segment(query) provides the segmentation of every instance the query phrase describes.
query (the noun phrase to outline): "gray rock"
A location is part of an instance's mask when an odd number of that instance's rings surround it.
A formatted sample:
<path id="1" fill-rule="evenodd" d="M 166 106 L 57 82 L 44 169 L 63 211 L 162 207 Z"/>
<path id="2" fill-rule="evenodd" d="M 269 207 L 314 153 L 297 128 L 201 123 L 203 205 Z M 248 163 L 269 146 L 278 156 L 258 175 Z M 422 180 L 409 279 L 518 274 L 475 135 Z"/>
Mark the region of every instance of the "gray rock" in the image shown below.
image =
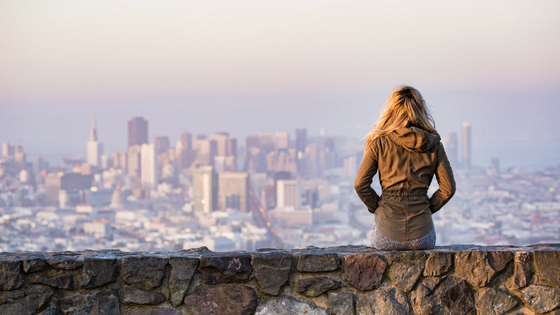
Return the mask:
<path id="1" fill-rule="evenodd" d="M 78 293 L 68 296 L 66 296 L 59 300 L 59 306 L 63 311 L 65 315 L 120 315 L 120 311 L 119 300 L 116 291 L 112 290 L 104 290 L 96 293 L 88 293 L 84 292 Z"/>
<path id="2" fill-rule="evenodd" d="M 303 254 L 298 257 L 297 262 L 296 270 L 300 272 L 326 272 L 338 270 L 340 267 L 340 257 L 335 253 L 324 253 L 315 253 Z"/>
<path id="3" fill-rule="evenodd" d="M 560 287 L 560 252 L 556 251 L 534 251 L 534 259 L 538 283 L 540 284 L 558 287 Z"/>
<path id="4" fill-rule="evenodd" d="M 120 277 L 124 283 L 145 290 L 149 290 L 161 285 L 165 272 L 165 268 L 168 263 L 168 259 L 152 256 L 128 256 L 120 259 Z"/>
<path id="5" fill-rule="evenodd" d="M 48 307 L 48 308 L 43 311 L 44 312 L 39 313 L 39 315 L 65 315 L 56 307 Z"/>
<path id="6" fill-rule="evenodd" d="M 158 307 L 160 308 L 150 309 L 141 309 L 135 310 L 130 313 L 130 315 L 184 315 L 180 312 L 172 308 L 166 307 Z"/>
<path id="7" fill-rule="evenodd" d="M 255 277 L 259 285 L 260 292 L 271 295 L 278 295 L 282 286 L 288 282 L 293 262 L 293 256 L 287 253 L 280 251 L 272 251 L 274 252 L 260 253 L 253 256 L 252 260 Z"/>
<path id="8" fill-rule="evenodd" d="M 474 301 L 472 293 L 463 279 L 455 276 L 446 276 L 443 278 L 427 278 L 423 280 L 411 294 L 411 304 L 416 315 L 433 314 L 463 314 L 476 315 L 476 310 L 474 305 Z"/>
<path id="9" fill-rule="evenodd" d="M 479 314 L 497 315 L 501 315 L 512 309 L 518 305 L 518 301 L 512 296 L 504 292 L 491 288 L 482 288 L 476 292 L 475 297 L 475 304 Z"/>
<path id="10" fill-rule="evenodd" d="M 20 261 L 16 261 L 0 260 L 0 291 L 9 291 L 14 290 L 20 288 L 24 284 L 24 280 L 20 272 L 22 263 Z"/>
<path id="11" fill-rule="evenodd" d="M 203 281 L 208 284 L 229 283 L 240 283 L 247 282 L 251 279 L 252 273 L 251 256 L 244 252 L 226 252 L 222 253 L 218 253 L 205 255 L 200 258 L 200 270 Z"/>
<path id="12" fill-rule="evenodd" d="M 346 281 L 355 287 L 363 291 L 372 290 L 378 287 L 381 283 L 387 265 L 379 254 L 373 253 L 369 253 L 365 254 L 351 254 L 345 257 L 344 264 L 343 276 Z"/>
<path id="13" fill-rule="evenodd" d="M 74 290 L 76 286 L 75 287 L 75 282 L 73 274 L 64 274 L 56 276 L 49 278 L 36 274 L 34 274 L 29 277 L 29 279 L 32 284 L 44 284 L 54 288 L 62 289 L 67 290 Z"/>
<path id="14" fill-rule="evenodd" d="M 417 253 L 412 253 L 400 252 L 388 255 L 387 258 L 389 265 L 389 278 L 394 286 L 406 292 L 410 291 L 421 275 L 426 263 L 427 258 L 425 254 Z"/>
<path id="15" fill-rule="evenodd" d="M 184 301 L 188 309 L 195 315 L 253 315 L 257 306 L 257 296 L 254 290 L 250 287 L 242 285 L 232 286 L 218 285 L 209 287 L 203 286 L 197 287 L 192 294 L 186 297 Z"/>
<path id="16" fill-rule="evenodd" d="M 171 301 L 173 306 L 179 306 L 183 301 L 186 292 L 197 268 L 199 263 L 199 259 L 190 257 L 169 257 L 169 263 L 171 267 L 170 275 L 169 286 L 171 293 Z"/>
<path id="17" fill-rule="evenodd" d="M 165 301 L 165 296 L 161 294 L 152 293 L 140 290 L 129 286 L 124 286 L 124 303 L 138 304 L 145 305 L 154 305 L 159 304 Z"/>
<path id="18" fill-rule="evenodd" d="M 354 295 L 351 293 L 339 293 L 329 292 L 328 295 L 329 307 L 333 315 L 355 315 Z"/>
<path id="19" fill-rule="evenodd" d="M 329 315 L 325 309 L 318 307 L 308 300 L 302 300 L 291 297 L 282 297 L 278 298 L 270 299 L 265 302 L 260 304 L 256 310 L 255 315 L 299 315 L 303 314 L 308 315 Z"/>
<path id="20" fill-rule="evenodd" d="M 49 299 L 53 294 L 52 290 L 48 289 L 30 289 L 26 290 L 2 294 L 0 296 L 0 314 L 5 315 L 13 315 L 34 314 L 47 303 Z"/>
<path id="21" fill-rule="evenodd" d="M 318 296 L 327 291 L 336 289 L 341 287 L 341 283 L 332 279 L 325 277 L 317 277 L 311 278 L 297 280 L 295 287 L 296 291 L 310 297 L 314 297 Z"/>
<path id="22" fill-rule="evenodd" d="M 457 252 L 455 259 L 455 274 L 465 279 L 474 286 L 481 287 L 485 287 L 493 278 L 498 272 L 502 271 L 513 258 L 513 253 L 506 251 L 465 251 L 461 252 Z"/>
<path id="23" fill-rule="evenodd" d="M 83 288 L 96 288 L 115 281 L 116 280 L 117 262 L 116 258 L 88 258 L 90 257 L 84 259 L 83 263 L 82 276 L 80 286 Z"/>
<path id="24" fill-rule="evenodd" d="M 428 259 L 427 259 L 424 271 L 424 276 L 435 277 L 440 276 L 445 273 L 449 271 L 453 265 L 453 253 L 449 252 L 430 252 Z"/>
<path id="25" fill-rule="evenodd" d="M 50 266 L 54 268 L 59 269 L 71 270 L 80 268 L 83 264 L 82 261 L 80 261 L 74 257 L 70 256 L 58 255 L 56 255 L 49 258 L 48 258 L 47 262 Z"/>
<path id="26" fill-rule="evenodd" d="M 386 289 L 380 289 L 373 292 L 360 298 L 357 303 L 357 307 L 360 311 L 360 314 L 374 315 L 390 315 L 411 314 L 411 308 L 407 300 L 406 294 L 402 291 L 395 288 L 388 288 Z"/>
<path id="27" fill-rule="evenodd" d="M 47 263 L 45 259 L 41 257 L 30 257 L 24 260 L 23 261 L 23 271 L 26 273 L 31 273 L 44 270 L 45 266 L 46 267 Z"/>
<path id="28" fill-rule="evenodd" d="M 520 295 L 521 299 L 525 302 L 538 313 L 546 313 L 560 307 L 560 289 L 546 286 L 538 285 L 530 285 L 524 289 L 520 290 Z"/>
<path id="29" fill-rule="evenodd" d="M 514 268 L 513 275 L 508 279 L 506 283 L 506 287 L 511 291 L 526 287 L 530 282 L 532 278 L 533 274 L 532 263 L 532 254 L 529 252 L 516 252 L 514 259 Z"/>

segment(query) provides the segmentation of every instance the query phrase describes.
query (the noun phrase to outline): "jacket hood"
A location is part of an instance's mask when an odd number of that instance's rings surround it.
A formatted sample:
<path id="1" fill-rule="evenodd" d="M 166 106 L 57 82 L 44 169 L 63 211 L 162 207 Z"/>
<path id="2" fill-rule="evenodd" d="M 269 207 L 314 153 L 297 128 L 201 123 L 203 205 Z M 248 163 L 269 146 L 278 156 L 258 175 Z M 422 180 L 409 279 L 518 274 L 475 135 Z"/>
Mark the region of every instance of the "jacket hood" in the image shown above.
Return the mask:
<path id="1" fill-rule="evenodd" d="M 425 152 L 429 150 L 438 145 L 441 139 L 439 135 L 432 134 L 422 129 L 415 127 L 399 128 L 388 135 L 390 139 L 396 144 L 411 152 Z"/>

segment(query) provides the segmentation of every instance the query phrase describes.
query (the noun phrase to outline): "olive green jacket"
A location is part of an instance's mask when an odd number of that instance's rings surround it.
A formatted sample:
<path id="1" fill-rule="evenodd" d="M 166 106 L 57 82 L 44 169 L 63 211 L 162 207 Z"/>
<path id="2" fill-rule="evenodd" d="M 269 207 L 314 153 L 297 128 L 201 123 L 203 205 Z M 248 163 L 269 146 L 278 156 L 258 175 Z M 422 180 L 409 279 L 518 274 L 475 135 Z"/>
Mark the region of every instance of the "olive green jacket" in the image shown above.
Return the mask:
<path id="1" fill-rule="evenodd" d="M 451 167 L 440 139 L 439 135 L 430 134 L 425 130 L 415 127 L 397 129 L 388 135 L 375 139 L 370 148 L 366 150 L 355 181 L 355 190 L 370 212 L 375 214 L 375 219 L 378 230 L 386 237 L 399 241 L 406 241 L 419 238 L 427 234 L 434 227 L 431 215 L 439 210 L 449 201 L 456 191 L 456 186 Z M 381 198 L 371 187 L 372 179 L 378 170 L 382 193 Z M 440 188 L 428 199 L 427 192 L 435 173 Z"/>

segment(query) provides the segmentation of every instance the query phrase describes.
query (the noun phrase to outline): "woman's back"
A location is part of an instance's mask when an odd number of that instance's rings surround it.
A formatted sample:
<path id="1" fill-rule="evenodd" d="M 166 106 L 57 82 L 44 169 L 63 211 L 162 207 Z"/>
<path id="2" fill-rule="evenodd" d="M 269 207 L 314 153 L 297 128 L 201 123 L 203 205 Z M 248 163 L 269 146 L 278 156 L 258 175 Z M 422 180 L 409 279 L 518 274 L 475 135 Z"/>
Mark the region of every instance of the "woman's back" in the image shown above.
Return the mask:
<path id="1" fill-rule="evenodd" d="M 374 210 L 377 227 L 382 234 L 394 240 L 405 241 L 416 239 L 428 233 L 434 227 L 430 216 L 442 207 L 455 191 L 455 185 L 451 169 L 438 135 L 429 133 L 420 128 L 413 127 L 409 128 L 400 128 L 385 136 L 376 138 L 365 154 L 355 184 L 357 192 L 367 205 L 368 197 L 367 191 L 371 182 L 371 178 L 378 168 L 380 181 L 383 191 L 382 198 L 378 199 L 377 206 Z M 427 192 L 435 173 L 438 177 L 440 188 L 431 198 L 427 198 Z"/>

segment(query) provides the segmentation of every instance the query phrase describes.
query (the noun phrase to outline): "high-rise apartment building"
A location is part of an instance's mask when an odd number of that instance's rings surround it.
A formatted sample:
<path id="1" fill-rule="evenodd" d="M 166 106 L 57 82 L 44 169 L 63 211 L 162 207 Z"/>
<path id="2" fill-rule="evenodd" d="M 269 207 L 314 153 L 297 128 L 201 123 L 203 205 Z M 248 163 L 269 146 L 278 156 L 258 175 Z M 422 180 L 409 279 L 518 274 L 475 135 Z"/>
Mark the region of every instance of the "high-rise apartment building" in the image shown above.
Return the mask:
<path id="1" fill-rule="evenodd" d="M 467 169 L 467 170 L 471 168 L 472 163 L 471 140 L 471 127 L 469 123 L 468 122 L 464 122 L 462 126 L 462 162 L 463 168 Z"/>
<path id="2" fill-rule="evenodd" d="M 296 180 L 278 180 L 276 184 L 277 191 L 276 196 L 277 197 L 276 206 L 277 208 L 292 207 L 297 208 L 301 206 L 300 197 L 300 191 L 299 182 Z"/>
<path id="3" fill-rule="evenodd" d="M 157 154 L 156 149 L 154 144 L 143 144 L 141 147 L 141 182 L 142 186 L 146 189 L 155 190 L 157 189 L 158 181 L 159 177 L 158 177 Z"/>
<path id="4" fill-rule="evenodd" d="M 193 197 L 194 201 L 193 208 L 194 212 L 201 212 L 208 213 L 214 211 L 216 206 L 217 192 L 216 177 L 212 166 L 202 166 L 193 170 Z"/>
<path id="5" fill-rule="evenodd" d="M 249 202 L 249 174 L 245 172 L 222 172 L 218 174 L 218 204 L 220 209 L 233 208 L 245 213 L 249 211 L 248 200 Z"/>
<path id="6" fill-rule="evenodd" d="M 95 117 L 92 118 L 92 123 L 90 131 L 90 139 L 87 144 L 87 163 L 93 166 L 100 167 L 100 158 L 103 153 L 103 149 L 102 144 L 98 141 L 95 121 Z"/>
<path id="7" fill-rule="evenodd" d="M 142 117 L 134 117 L 128 121 L 128 147 L 135 145 L 141 145 L 148 142 L 148 122 Z"/>

